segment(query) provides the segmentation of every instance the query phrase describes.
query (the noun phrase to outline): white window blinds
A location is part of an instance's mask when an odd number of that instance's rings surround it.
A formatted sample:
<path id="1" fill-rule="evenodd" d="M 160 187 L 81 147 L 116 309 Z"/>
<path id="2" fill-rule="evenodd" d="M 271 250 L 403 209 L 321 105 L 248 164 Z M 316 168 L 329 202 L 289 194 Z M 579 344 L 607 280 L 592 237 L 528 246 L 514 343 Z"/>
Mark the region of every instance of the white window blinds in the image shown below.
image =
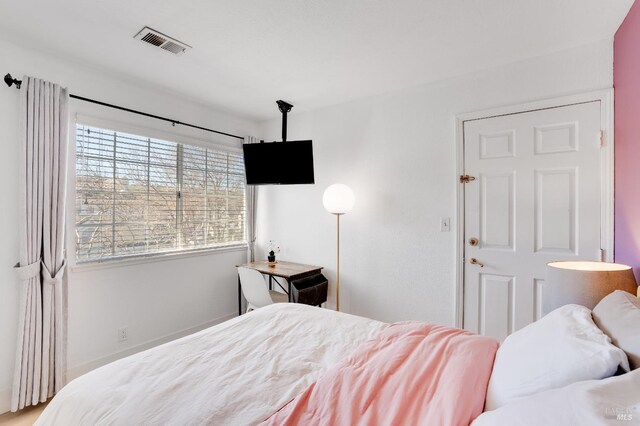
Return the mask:
<path id="1" fill-rule="evenodd" d="M 88 262 L 115 258 L 164 252 L 224 246 L 245 243 L 245 181 L 242 154 L 183 144 L 78 124 L 76 130 L 76 262 Z"/>

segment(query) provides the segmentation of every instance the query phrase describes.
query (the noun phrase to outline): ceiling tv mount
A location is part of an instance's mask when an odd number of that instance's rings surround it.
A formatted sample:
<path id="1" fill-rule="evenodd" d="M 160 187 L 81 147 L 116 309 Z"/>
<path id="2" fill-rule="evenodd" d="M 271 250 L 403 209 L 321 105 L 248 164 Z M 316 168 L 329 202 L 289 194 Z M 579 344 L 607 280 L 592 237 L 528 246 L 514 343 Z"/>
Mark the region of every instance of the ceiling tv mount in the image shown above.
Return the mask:
<path id="1" fill-rule="evenodd" d="M 282 114 L 282 141 L 285 142 L 287 141 L 287 115 L 293 107 L 293 105 L 286 102 L 282 100 L 277 100 L 276 102 L 280 111 Z"/>

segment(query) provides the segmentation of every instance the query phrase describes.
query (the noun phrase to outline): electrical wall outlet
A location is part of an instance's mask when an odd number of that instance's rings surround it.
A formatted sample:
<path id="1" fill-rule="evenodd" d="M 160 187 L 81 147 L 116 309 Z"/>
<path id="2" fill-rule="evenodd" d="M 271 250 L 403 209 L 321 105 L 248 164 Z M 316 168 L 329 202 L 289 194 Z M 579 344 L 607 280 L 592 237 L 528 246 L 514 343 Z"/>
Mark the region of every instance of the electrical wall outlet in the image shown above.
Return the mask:
<path id="1" fill-rule="evenodd" d="M 448 217 L 442 217 L 440 220 L 440 228 L 441 232 L 449 232 L 450 230 L 450 218 Z"/>
<path id="2" fill-rule="evenodd" d="M 128 337 L 128 328 L 129 327 L 125 326 L 118 329 L 118 342 L 122 342 L 127 341 Z"/>

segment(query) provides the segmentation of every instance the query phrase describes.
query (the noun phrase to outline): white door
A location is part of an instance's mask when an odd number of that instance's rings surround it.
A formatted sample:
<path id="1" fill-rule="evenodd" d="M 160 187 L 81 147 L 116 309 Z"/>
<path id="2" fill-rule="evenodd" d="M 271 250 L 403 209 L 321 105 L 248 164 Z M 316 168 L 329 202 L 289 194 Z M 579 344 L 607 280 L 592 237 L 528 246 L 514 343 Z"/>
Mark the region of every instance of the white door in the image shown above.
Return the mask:
<path id="1" fill-rule="evenodd" d="M 476 178 L 464 185 L 465 214 L 464 283 L 464 328 L 502 340 L 509 334 L 539 318 L 541 313 L 546 263 L 557 260 L 600 260 L 601 224 L 600 101 L 468 121 L 464 121 L 464 173 Z"/>

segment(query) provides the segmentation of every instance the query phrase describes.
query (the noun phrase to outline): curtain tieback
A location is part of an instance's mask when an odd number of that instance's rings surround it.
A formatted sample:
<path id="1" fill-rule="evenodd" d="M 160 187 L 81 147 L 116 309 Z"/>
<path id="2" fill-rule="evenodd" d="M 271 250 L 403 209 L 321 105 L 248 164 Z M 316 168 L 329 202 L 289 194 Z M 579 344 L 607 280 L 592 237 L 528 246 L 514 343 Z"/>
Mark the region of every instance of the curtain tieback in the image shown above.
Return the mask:
<path id="1" fill-rule="evenodd" d="M 64 274 L 66 263 L 67 262 L 63 261 L 61 266 L 56 273 L 52 277 L 52 275 L 46 266 L 42 263 L 43 280 L 45 284 L 55 285 L 60 283 Z"/>
<path id="2" fill-rule="evenodd" d="M 21 266 L 20 263 L 16 264 L 14 267 L 17 273 L 19 279 L 25 281 L 35 277 L 39 275 L 41 270 L 41 259 L 35 262 L 25 266 Z"/>

